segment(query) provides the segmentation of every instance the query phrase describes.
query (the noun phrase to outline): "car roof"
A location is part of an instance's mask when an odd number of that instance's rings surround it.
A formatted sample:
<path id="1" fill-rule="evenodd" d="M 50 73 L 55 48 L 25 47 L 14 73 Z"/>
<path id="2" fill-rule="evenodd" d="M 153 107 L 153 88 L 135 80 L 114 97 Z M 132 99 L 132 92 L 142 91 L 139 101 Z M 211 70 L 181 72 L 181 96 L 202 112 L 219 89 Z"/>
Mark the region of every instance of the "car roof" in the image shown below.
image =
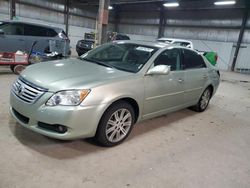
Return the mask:
<path id="1" fill-rule="evenodd" d="M 154 41 L 145 41 L 129 40 L 115 40 L 117 41 L 112 41 L 119 44 L 123 43 L 134 44 L 142 45 L 155 48 L 162 49 L 175 48 L 182 49 L 186 49 L 194 52 L 198 54 L 199 54 L 196 50 L 182 46 L 178 46 L 173 44 L 160 42 Z"/>
<path id="2" fill-rule="evenodd" d="M 172 41 L 185 42 L 191 43 L 192 42 L 184 39 L 168 38 L 163 37 L 161 38 L 156 39 L 159 40 L 168 40 Z"/>
<path id="3" fill-rule="evenodd" d="M 34 23 L 22 21 L 14 20 L 9 20 L 5 21 L 0 21 L 0 22 L 5 23 L 16 23 L 27 24 L 37 26 L 44 27 L 57 30 L 57 31 L 60 30 L 64 30 L 62 29 L 57 27 L 46 25 Z"/>
<path id="4" fill-rule="evenodd" d="M 152 47 L 163 48 L 171 45 L 171 44 L 156 42 L 158 41 L 145 41 L 129 40 L 116 40 L 112 42 L 119 43 L 121 43 L 119 44 L 124 43 L 135 44 L 147 46 Z"/>

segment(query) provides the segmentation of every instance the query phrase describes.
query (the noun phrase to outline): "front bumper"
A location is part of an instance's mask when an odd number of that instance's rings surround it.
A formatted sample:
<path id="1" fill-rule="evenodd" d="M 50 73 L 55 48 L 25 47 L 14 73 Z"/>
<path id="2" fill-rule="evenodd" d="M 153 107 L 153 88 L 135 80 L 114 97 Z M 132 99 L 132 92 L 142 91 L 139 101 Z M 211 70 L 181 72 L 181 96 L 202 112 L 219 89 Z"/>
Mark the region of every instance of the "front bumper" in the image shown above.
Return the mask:
<path id="1" fill-rule="evenodd" d="M 20 124 L 24 127 L 41 134 L 50 137 L 64 140 L 68 140 L 80 138 L 94 137 L 100 119 L 102 115 L 105 110 L 106 106 L 105 104 L 94 106 L 55 106 L 53 107 L 45 105 L 46 101 L 52 96 L 52 93 L 46 92 L 40 99 L 33 104 L 29 104 L 24 102 L 20 99 L 16 97 L 12 92 L 10 95 L 10 113 L 17 121 Z M 38 122 L 52 125 L 62 125 L 67 127 L 67 131 L 64 133 L 60 133 L 47 129 L 42 128 L 38 126 Z M 19 118 L 23 116 L 28 119 Z"/>

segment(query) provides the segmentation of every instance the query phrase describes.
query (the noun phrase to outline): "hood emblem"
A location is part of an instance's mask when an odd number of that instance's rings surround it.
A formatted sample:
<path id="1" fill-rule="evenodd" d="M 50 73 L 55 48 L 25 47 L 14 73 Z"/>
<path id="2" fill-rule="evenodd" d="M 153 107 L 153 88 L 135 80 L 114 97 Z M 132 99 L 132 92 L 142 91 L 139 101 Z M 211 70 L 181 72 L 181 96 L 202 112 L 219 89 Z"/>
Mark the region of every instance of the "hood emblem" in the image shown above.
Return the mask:
<path id="1" fill-rule="evenodd" d="M 23 85 L 19 85 L 18 87 L 17 85 L 17 90 L 16 91 L 19 96 L 21 96 L 23 94 L 24 90 L 25 89 Z"/>

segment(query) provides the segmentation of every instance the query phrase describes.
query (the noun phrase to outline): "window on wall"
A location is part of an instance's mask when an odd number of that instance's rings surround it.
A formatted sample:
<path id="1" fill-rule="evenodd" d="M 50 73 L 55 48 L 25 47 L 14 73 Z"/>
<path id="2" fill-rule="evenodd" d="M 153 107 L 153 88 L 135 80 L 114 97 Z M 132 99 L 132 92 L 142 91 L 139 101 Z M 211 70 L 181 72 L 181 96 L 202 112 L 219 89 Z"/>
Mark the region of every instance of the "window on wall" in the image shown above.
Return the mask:
<path id="1" fill-rule="evenodd" d="M 177 49 L 170 49 L 172 50 L 167 50 L 163 52 L 156 58 L 154 62 L 154 66 L 161 65 L 166 65 L 170 66 L 170 70 L 173 71 L 180 70 L 180 51 Z"/>
<path id="2" fill-rule="evenodd" d="M 205 68 L 206 66 L 206 65 L 203 59 L 200 55 L 195 52 L 191 50 L 184 49 L 182 50 L 183 54 L 183 68 L 186 69 L 190 69 Z"/>

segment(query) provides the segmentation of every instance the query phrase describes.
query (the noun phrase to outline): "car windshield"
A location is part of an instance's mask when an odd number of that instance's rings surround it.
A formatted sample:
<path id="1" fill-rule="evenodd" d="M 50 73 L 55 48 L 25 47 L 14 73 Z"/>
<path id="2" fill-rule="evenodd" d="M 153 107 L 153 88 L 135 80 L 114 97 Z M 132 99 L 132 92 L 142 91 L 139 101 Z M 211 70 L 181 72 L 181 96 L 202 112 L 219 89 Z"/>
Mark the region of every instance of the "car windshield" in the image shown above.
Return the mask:
<path id="1" fill-rule="evenodd" d="M 0 22 L 0 29 L 3 29 L 4 25 L 6 25 L 8 23 Z"/>
<path id="2" fill-rule="evenodd" d="M 82 59 L 91 62 L 99 64 L 105 66 L 110 67 L 121 70 L 135 73 L 139 71 L 146 63 L 149 59 L 158 49 L 157 47 L 154 47 L 137 44 L 129 43 L 118 43 L 113 42 L 115 43 L 110 43 L 102 45 L 88 52 L 80 57 Z"/>

